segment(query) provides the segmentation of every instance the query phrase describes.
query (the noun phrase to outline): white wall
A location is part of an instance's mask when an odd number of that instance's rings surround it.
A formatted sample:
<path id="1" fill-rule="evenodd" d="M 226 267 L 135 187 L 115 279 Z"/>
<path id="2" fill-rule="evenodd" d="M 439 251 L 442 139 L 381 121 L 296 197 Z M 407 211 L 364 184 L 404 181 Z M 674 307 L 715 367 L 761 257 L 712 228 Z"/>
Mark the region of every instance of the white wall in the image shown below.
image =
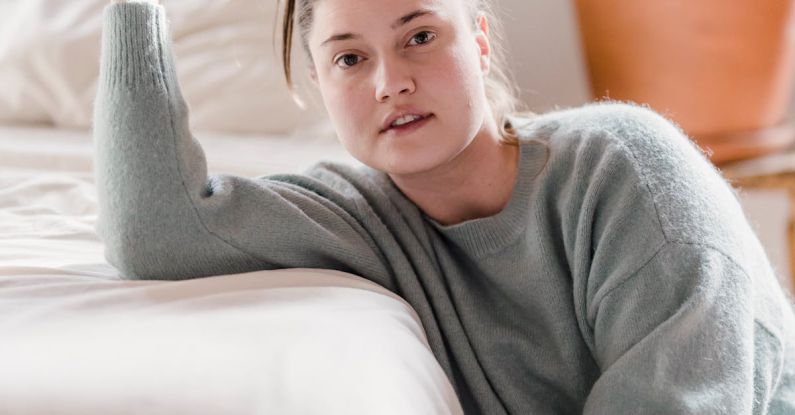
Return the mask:
<path id="1" fill-rule="evenodd" d="M 581 48 L 576 15 L 573 2 L 564 0 L 493 0 L 501 19 L 507 42 L 506 49 L 513 74 L 522 91 L 521 97 L 533 111 L 541 111 L 558 107 L 566 107 L 579 105 L 591 100 L 590 88 Z"/>

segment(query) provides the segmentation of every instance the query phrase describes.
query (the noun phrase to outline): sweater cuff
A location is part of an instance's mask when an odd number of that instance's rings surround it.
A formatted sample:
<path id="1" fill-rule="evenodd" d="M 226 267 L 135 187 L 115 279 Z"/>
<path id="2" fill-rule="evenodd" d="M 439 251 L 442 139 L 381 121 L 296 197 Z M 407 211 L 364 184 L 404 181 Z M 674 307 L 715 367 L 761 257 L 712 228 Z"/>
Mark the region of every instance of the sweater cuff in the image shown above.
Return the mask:
<path id="1" fill-rule="evenodd" d="M 122 86 L 140 88 L 165 88 L 164 82 L 166 67 L 164 60 L 163 48 L 167 38 L 165 11 L 162 6 L 147 3 L 137 2 L 135 3 L 119 3 L 106 6 L 103 12 L 102 52 L 100 62 L 100 85 L 111 87 Z"/>

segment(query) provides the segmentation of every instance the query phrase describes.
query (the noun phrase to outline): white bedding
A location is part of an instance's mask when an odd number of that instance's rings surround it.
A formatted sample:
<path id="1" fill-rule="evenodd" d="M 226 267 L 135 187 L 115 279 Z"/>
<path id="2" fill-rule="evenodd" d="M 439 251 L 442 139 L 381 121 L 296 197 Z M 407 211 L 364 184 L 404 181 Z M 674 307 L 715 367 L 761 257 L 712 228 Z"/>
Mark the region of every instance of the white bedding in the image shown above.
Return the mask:
<path id="1" fill-rule="evenodd" d="M 91 163 L 93 145 L 88 132 L 0 126 L 0 414 L 16 414 L 410 414 L 462 413 L 454 391 L 428 346 L 419 318 L 406 301 L 364 278 L 336 271 L 301 269 L 256 272 L 175 282 L 122 280 L 103 257 L 102 245 L 95 234 L 96 202 Z M 299 172 L 321 158 L 357 164 L 336 142 L 325 139 L 219 135 L 201 135 L 210 171 L 255 176 L 272 173 Z"/>

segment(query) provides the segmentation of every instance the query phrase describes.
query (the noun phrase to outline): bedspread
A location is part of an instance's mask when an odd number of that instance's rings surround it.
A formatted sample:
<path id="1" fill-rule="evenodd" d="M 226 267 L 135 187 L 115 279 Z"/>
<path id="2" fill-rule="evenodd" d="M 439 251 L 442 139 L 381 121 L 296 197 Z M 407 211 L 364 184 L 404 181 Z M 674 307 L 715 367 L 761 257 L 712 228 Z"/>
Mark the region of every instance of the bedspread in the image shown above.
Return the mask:
<path id="1" fill-rule="evenodd" d="M 333 270 L 297 269 L 262 271 L 173 282 L 121 280 L 115 269 L 104 260 L 102 243 L 95 234 L 96 200 L 91 163 L 93 148 L 88 132 L 0 126 L 0 340 L 0 413 L 27 414 L 169 414 L 180 413 L 203 414 L 433 414 L 462 413 L 451 385 L 430 351 L 419 319 L 409 304 L 393 293 L 361 277 Z M 336 142 L 295 137 L 209 135 L 201 140 L 207 154 L 209 170 L 250 176 L 301 171 L 319 158 L 356 163 Z"/>

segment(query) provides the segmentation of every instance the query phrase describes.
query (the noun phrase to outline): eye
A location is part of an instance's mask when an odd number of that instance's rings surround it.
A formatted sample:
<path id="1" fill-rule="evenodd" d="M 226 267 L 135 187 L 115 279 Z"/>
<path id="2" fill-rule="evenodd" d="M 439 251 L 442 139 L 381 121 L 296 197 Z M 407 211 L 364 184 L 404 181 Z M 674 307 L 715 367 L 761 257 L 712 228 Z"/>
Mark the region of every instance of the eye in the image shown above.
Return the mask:
<path id="1" fill-rule="evenodd" d="M 342 69 L 348 69 L 353 66 L 359 62 L 359 58 L 362 58 L 358 55 L 352 54 L 345 54 L 336 59 L 334 63 Z M 340 66 L 340 62 L 346 63 L 346 66 Z"/>
<path id="2" fill-rule="evenodd" d="M 420 44 L 430 43 L 429 42 L 436 38 L 436 34 L 432 32 L 428 31 L 421 31 L 423 32 L 419 32 L 412 37 L 412 41 L 416 39 L 420 41 L 421 39 Z"/>

